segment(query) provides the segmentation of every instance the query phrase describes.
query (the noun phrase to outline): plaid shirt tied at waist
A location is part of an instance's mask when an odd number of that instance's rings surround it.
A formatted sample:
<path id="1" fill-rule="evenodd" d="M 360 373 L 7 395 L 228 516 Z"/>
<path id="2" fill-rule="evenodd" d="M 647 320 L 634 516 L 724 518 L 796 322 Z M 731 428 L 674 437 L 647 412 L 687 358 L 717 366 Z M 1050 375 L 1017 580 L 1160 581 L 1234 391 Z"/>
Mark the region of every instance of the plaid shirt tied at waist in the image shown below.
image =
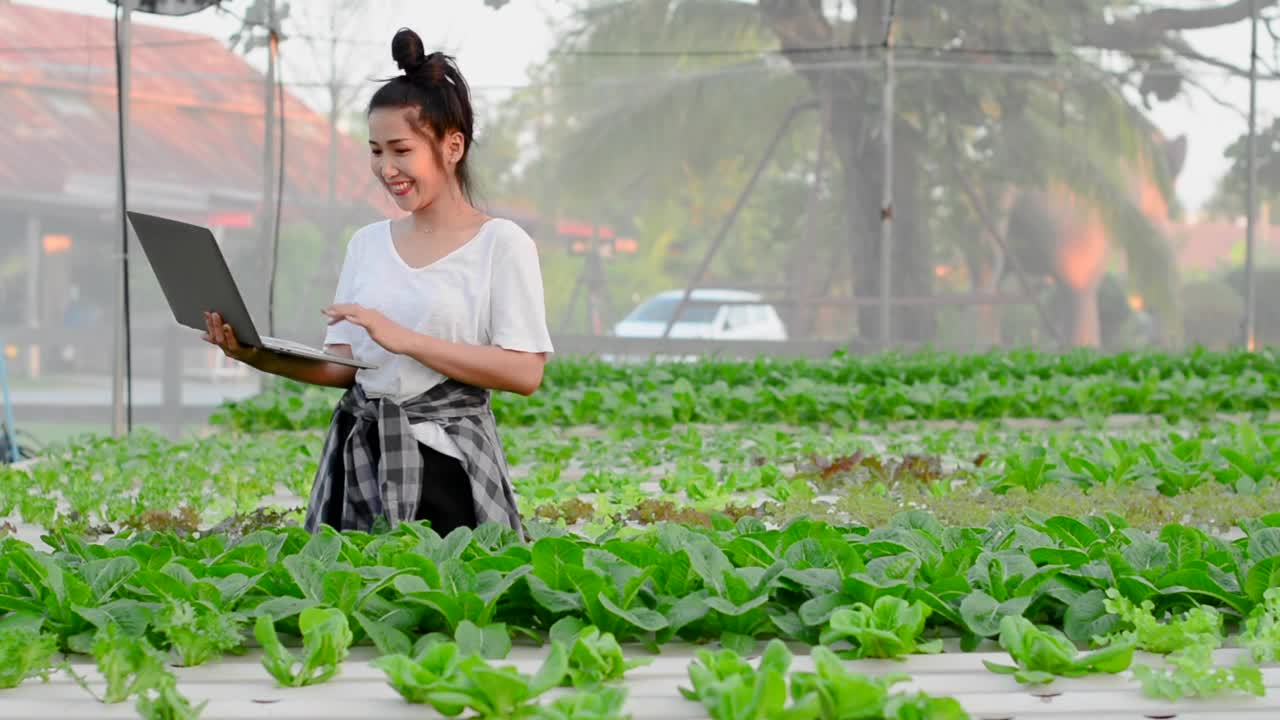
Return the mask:
<path id="1" fill-rule="evenodd" d="M 423 477 L 422 458 L 410 426 L 423 422 L 437 421 L 463 454 L 461 464 L 470 480 L 477 523 L 500 522 L 523 534 L 505 457 L 486 389 L 448 379 L 400 405 L 389 398 L 369 398 L 357 383 L 341 397 L 333 415 L 309 501 L 304 527 L 314 534 L 324 518 L 338 515 L 333 503 L 341 501 L 340 529 L 369 531 L 377 517 L 386 517 L 391 527 L 416 516 L 423 483 L 432 479 Z M 371 447 L 370 432 L 375 433 L 377 447 Z"/>

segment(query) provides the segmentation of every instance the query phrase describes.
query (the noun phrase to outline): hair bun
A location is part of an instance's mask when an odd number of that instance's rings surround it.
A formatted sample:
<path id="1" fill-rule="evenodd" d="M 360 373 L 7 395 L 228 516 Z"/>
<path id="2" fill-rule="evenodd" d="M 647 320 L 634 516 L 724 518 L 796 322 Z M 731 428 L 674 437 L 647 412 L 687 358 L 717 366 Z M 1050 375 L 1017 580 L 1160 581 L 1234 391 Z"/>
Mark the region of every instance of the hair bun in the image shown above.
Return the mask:
<path id="1" fill-rule="evenodd" d="M 428 59 L 425 55 L 425 49 L 421 39 L 415 32 L 407 28 L 401 28 L 394 36 L 392 42 L 392 55 L 398 67 L 407 75 L 416 75 L 427 63 Z"/>
<path id="2" fill-rule="evenodd" d="M 451 67 L 449 57 L 442 52 L 436 51 L 427 55 L 419 72 L 423 80 L 433 85 L 437 85 L 452 81 L 449 77 Z"/>

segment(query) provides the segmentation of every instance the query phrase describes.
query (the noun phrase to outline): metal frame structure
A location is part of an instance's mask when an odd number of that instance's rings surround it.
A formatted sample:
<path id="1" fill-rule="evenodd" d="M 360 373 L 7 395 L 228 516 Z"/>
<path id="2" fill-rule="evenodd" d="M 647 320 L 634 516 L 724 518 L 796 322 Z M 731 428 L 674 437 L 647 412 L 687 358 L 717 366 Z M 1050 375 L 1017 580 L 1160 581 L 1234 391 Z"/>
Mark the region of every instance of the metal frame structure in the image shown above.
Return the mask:
<path id="1" fill-rule="evenodd" d="M 121 231 L 121 273 L 115 327 L 112 394 L 113 432 L 120 435 L 132 426 L 132 400 L 125 398 L 129 388 L 129 332 L 127 310 L 128 227 L 124 217 L 127 184 L 126 169 L 129 129 L 130 12 L 135 11 L 155 11 L 156 3 L 145 0 L 107 0 L 120 8 L 117 62 L 120 124 L 118 146 L 120 189 L 117 208 Z M 782 302 L 793 303 L 848 305 L 876 304 L 881 310 L 880 344 L 885 347 L 892 337 L 890 305 L 980 305 L 1034 302 L 1051 333 L 1053 326 L 1036 298 L 977 293 L 963 295 L 923 297 L 892 297 L 888 283 L 892 226 L 892 182 L 884 183 L 881 217 L 881 286 L 879 298 L 787 298 Z M 1256 0 L 1249 0 L 1252 38 L 1249 79 L 1248 183 L 1245 276 L 1245 314 L 1242 343 L 1248 349 L 1255 348 L 1255 308 L 1256 162 L 1257 29 L 1259 13 Z M 680 302 L 659 339 L 668 340 L 670 331 L 722 244 L 785 131 L 800 112 L 820 108 L 820 102 L 812 99 L 791 108 L 721 226 L 682 293 Z M 886 25 L 884 43 L 886 150 L 885 173 L 891 173 L 894 60 L 891 21 Z M 263 187 L 269 194 L 274 148 L 264 147 L 266 174 Z M 819 141 L 818 168 L 825 164 L 825 125 Z M 273 73 L 268 73 L 265 99 L 269 108 L 273 99 Z M 985 215 L 983 221 L 994 241 L 1003 246 L 1003 240 Z M 1014 267 L 1026 293 L 1031 289 L 1019 267 Z M 806 236 L 812 235 L 812 214 Z M 974 205 L 980 215 L 985 211 Z M 275 61 L 273 46 L 270 60 Z"/>
<path id="2" fill-rule="evenodd" d="M 1044 305 L 1021 266 L 1009 251 L 1005 240 L 985 208 L 953 166 L 970 202 L 982 221 L 993 242 L 1012 262 L 1012 268 L 1023 290 L 1021 296 L 996 292 L 922 296 L 894 296 L 886 290 L 886 275 L 891 270 L 887 257 L 891 240 L 892 194 L 887 181 L 883 194 L 881 237 L 881 291 L 878 296 L 830 297 L 801 297 L 792 295 L 790 286 L 785 287 L 785 297 L 768 301 L 792 307 L 791 317 L 797 316 L 801 307 L 837 306 L 854 307 L 875 306 L 880 310 L 881 334 L 877 339 L 880 349 L 887 349 L 892 337 L 891 327 L 886 320 L 892 306 L 947 306 L 1031 304 L 1035 306 L 1055 347 L 1061 345 L 1061 339 Z M 702 285 L 701 280 L 723 244 L 780 142 L 795 120 L 803 112 L 814 110 L 825 112 L 825 105 L 819 98 L 799 102 L 790 108 L 757 162 L 752 174 L 724 219 L 683 290 L 681 297 L 658 340 L 669 340 L 672 327 L 685 309 L 694 290 Z M 812 245 L 817 199 L 818 182 L 811 190 L 804 243 L 796 252 L 801 252 Z M 818 141 L 815 176 L 820 178 L 825 168 L 827 127 L 823 122 Z M 886 168 L 891 164 L 892 140 L 886 140 Z M 724 301 L 723 304 L 754 304 L 754 301 Z"/>

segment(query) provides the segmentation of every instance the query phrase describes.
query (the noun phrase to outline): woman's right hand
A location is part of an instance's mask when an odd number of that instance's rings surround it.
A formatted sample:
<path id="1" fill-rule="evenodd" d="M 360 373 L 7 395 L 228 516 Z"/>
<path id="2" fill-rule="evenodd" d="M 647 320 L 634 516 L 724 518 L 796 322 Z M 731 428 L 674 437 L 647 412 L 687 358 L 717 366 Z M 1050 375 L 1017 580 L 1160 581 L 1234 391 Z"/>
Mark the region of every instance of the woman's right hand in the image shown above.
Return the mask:
<path id="1" fill-rule="evenodd" d="M 259 349 L 240 345 L 230 325 L 224 322 L 219 314 L 215 312 L 204 312 L 207 329 L 201 339 L 220 348 L 226 356 L 252 366 L 259 356 Z"/>

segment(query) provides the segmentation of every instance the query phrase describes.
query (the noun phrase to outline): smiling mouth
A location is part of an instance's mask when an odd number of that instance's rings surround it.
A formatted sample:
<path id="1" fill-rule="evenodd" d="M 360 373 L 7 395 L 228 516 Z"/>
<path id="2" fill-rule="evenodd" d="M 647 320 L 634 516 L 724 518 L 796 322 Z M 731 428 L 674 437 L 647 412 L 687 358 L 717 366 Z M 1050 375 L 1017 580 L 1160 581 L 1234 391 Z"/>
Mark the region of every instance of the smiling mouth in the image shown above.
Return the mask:
<path id="1" fill-rule="evenodd" d="M 392 193 L 396 195 L 403 195 L 407 193 L 413 184 L 412 181 L 401 181 L 403 182 L 389 183 L 386 185 Z"/>

